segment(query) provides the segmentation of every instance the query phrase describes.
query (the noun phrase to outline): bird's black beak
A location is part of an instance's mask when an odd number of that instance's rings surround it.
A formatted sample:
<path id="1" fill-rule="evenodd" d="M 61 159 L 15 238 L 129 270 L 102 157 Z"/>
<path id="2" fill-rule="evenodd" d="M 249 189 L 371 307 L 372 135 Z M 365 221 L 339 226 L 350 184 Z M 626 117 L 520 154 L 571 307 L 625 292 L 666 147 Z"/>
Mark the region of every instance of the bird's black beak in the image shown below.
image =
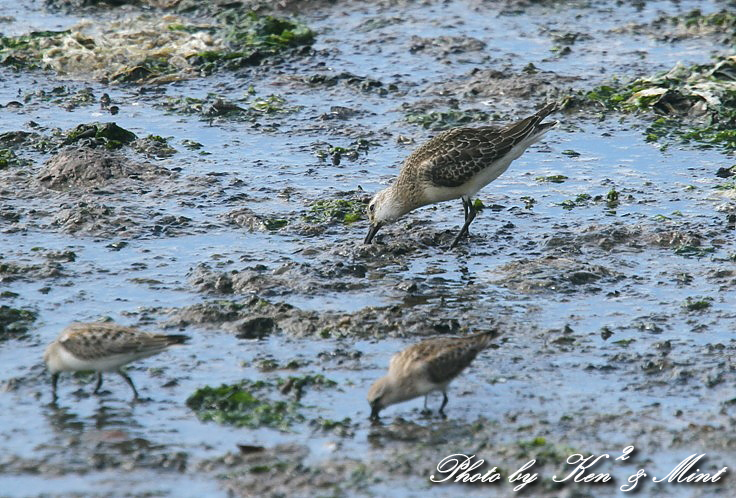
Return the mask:
<path id="1" fill-rule="evenodd" d="M 369 420 L 373 421 L 375 422 L 379 420 L 379 413 L 381 409 L 379 403 L 374 403 L 372 404 L 371 405 L 371 414 L 369 418 Z"/>
<path id="2" fill-rule="evenodd" d="M 372 241 L 374 237 L 381 227 L 382 226 L 380 223 L 375 225 L 371 225 L 371 226 L 367 235 L 364 241 L 364 244 L 371 244 Z"/>

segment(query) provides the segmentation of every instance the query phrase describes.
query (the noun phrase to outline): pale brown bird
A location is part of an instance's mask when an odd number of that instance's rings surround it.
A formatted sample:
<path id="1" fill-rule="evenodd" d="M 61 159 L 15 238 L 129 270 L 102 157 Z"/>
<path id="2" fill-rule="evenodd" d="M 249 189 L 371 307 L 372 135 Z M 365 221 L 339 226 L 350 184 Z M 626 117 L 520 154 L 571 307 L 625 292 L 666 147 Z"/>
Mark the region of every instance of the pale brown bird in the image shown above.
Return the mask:
<path id="1" fill-rule="evenodd" d="M 48 369 L 52 375 L 52 387 L 53 399 L 56 400 L 57 382 L 61 371 L 82 371 L 89 370 L 97 372 L 97 381 L 94 393 L 98 392 L 103 382 L 102 372 L 117 372 L 133 390 L 134 400 L 138 398 L 138 393 L 130 377 L 122 370 L 123 366 L 133 361 L 155 355 L 176 344 L 183 344 L 189 337 L 184 335 L 167 335 L 144 332 L 134 328 L 110 323 L 74 323 L 65 328 L 56 339 L 45 349 L 44 360 Z"/>
<path id="2" fill-rule="evenodd" d="M 395 221 L 406 213 L 426 205 L 458 198 L 462 199 L 465 217 L 465 223 L 451 245 L 453 249 L 462 237 L 468 233 L 468 227 L 477 214 L 471 198 L 480 190 L 507 170 L 512 161 L 516 159 L 532 144 L 536 142 L 550 129 L 556 125 L 557 121 L 542 123 L 543 119 L 556 109 L 556 104 L 551 103 L 525 119 L 503 127 L 487 126 L 475 128 L 455 128 L 436 136 L 417 149 L 404 161 L 398 177 L 391 186 L 377 193 L 369 203 L 367 214 L 371 225 L 364 242 L 369 245 L 381 227 Z"/>
<path id="3" fill-rule="evenodd" d="M 430 392 L 439 391 L 443 393 L 443 401 L 438 413 L 444 416 L 444 409 L 448 401 L 446 390 L 450 382 L 456 377 L 474 360 L 478 353 L 487 348 L 491 340 L 498 335 L 496 330 L 463 337 L 449 337 L 428 339 L 415 344 L 396 354 L 391 358 L 387 375 L 375 381 L 369 390 L 367 398 L 371 407 L 371 420 L 377 420 L 382 409 L 390 405 L 425 395 L 425 410 L 427 407 L 427 396 Z"/>

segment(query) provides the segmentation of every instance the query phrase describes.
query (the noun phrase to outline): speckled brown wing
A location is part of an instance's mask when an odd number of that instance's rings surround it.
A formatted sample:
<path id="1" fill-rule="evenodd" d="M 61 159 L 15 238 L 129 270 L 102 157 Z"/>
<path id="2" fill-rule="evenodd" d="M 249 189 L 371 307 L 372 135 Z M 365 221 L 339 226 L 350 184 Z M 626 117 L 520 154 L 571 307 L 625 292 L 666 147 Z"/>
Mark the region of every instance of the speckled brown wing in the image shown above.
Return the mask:
<path id="1" fill-rule="evenodd" d="M 493 338 L 499 334 L 495 329 L 490 331 L 458 339 L 440 339 L 425 341 L 427 349 L 426 371 L 431 381 L 438 384 L 449 382 L 462 372 L 475 358 L 477 354 L 485 349 Z"/>
<path id="2" fill-rule="evenodd" d="M 175 339 L 180 336 L 170 336 L 145 333 L 133 328 L 110 324 L 95 324 L 71 325 L 59 339 L 60 344 L 79 359 L 90 360 L 122 354 L 153 354 L 164 349 L 169 345 L 182 341 Z"/>
<path id="3" fill-rule="evenodd" d="M 478 348 L 476 344 L 458 344 L 457 347 L 444 350 L 429 360 L 426 365 L 427 372 L 431 381 L 438 384 L 449 382 L 462 372 L 475 358 L 482 348 Z"/>
<path id="4" fill-rule="evenodd" d="M 457 128 L 443 133 L 427 142 L 408 158 L 407 162 L 427 163 L 422 169 L 431 184 L 444 187 L 457 187 L 462 185 L 491 164 L 507 155 L 513 147 L 530 137 L 545 130 L 554 123 L 540 124 L 543 119 L 555 109 L 554 104 L 550 104 L 533 115 L 513 124 L 500 128 L 491 126 L 474 128 Z"/>

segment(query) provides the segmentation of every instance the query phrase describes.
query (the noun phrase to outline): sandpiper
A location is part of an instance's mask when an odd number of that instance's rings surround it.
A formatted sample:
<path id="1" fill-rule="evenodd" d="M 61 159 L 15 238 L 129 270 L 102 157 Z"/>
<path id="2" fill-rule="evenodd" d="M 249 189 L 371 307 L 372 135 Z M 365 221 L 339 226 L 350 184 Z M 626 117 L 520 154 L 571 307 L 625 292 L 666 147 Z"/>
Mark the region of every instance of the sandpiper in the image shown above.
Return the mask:
<path id="1" fill-rule="evenodd" d="M 542 123 L 543 119 L 556 109 L 556 104 L 551 103 L 525 119 L 503 127 L 488 126 L 475 128 L 457 128 L 446 131 L 428 141 L 412 153 L 404 162 L 398 177 L 391 186 L 377 193 L 369 204 L 367 213 L 371 226 L 364 242 L 369 245 L 381 226 L 392 222 L 414 209 L 430 204 L 458 198 L 462 199 L 465 216 L 465 223 L 451 245 L 452 249 L 466 233 L 477 212 L 471 199 L 477 192 L 506 171 L 512 161 L 519 157 L 530 145 L 538 141 L 557 121 Z"/>
<path id="2" fill-rule="evenodd" d="M 149 333 L 133 328 L 110 323 L 74 323 L 64 329 L 56 340 L 47 347 L 44 354 L 44 360 L 48 369 L 52 375 L 52 385 L 53 401 L 57 399 L 56 389 L 59 375 L 63 371 L 80 371 L 91 370 L 97 372 L 97 381 L 94 393 L 98 393 L 103 381 L 102 372 L 116 371 L 133 390 L 134 400 L 138 398 L 138 393 L 131 379 L 121 368 L 130 362 L 160 353 L 172 345 L 184 343 L 189 337 L 184 335 L 166 335 Z"/>
<path id="3" fill-rule="evenodd" d="M 427 408 L 427 397 L 430 392 L 439 391 L 443 393 L 443 401 L 438 413 L 444 417 L 444 408 L 448 401 L 446 390 L 450 382 L 472 362 L 478 353 L 487 347 L 492 339 L 498 335 L 496 330 L 463 337 L 449 337 L 428 339 L 413 345 L 396 354 L 391 358 L 387 375 L 375 381 L 369 390 L 367 398 L 371 407 L 370 420 L 378 420 L 380 411 L 387 406 L 425 395 L 425 411 Z"/>

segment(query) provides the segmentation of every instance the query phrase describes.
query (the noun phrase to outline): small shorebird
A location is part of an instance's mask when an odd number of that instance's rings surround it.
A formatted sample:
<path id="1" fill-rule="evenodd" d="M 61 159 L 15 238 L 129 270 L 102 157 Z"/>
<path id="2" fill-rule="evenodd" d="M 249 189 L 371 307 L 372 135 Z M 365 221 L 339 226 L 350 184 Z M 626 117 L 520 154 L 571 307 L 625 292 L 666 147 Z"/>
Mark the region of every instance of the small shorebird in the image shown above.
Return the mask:
<path id="1" fill-rule="evenodd" d="M 184 335 L 167 335 L 147 333 L 134 328 L 108 323 L 74 323 L 64 329 L 56 340 L 47 347 L 44 354 L 44 360 L 48 369 L 52 375 L 52 383 L 53 401 L 57 399 L 56 389 L 59 375 L 63 371 L 77 371 L 92 370 L 97 372 L 97 381 L 94 393 L 98 392 L 102 384 L 102 372 L 114 371 L 123 377 L 134 393 L 134 400 L 138 398 L 138 393 L 131 379 L 121 368 L 130 362 L 160 353 L 172 345 L 184 343 L 189 337 Z"/>
<path id="2" fill-rule="evenodd" d="M 375 381 L 369 390 L 367 398 L 371 407 L 370 420 L 378 420 L 380 411 L 387 406 L 425 395 L 425 410 L 427 410 L 427 397 L 430 392 L 439 391 L 443 392 L 443 401 L 438 413 L 444 416 L 444 408 L 448 401 L 446 390 L 450 382 L 471 363 L 479 352 L 487 348 L 491 340 L 498 335 L 496 330 L 459 338 L 455 337 L 433 338 L 417 343 L 396 354 L 391 358 L 387 375 Z"/>
<path id="3" fill-rule="evenodd" d="M 525 119 L 503 127 L 488 126 L 475 128 L 455 128 L 436 136 L 414 151 L 404 162 L 398 177 L 391 186 L 377 193 L 370 202 L 367 213 L 371 226 L 364 242 L 369 245 L 381 226 L 391 223 L 412 210 L 430 204 L 458 198 L 462 199 L 465 216 L 465 223 L 451 245 L 453 249 L 462 237 L 468 233 L 468 227 L 477 214 L 471 199 L 477 192 L 506 171 L 512 161 L 519 157 L 529 146 L 537 141 L 551 128 L 556 125 L 556 121 L 542 123 L 543 119 L 556 109 L 556 104 L 551 103 Z"/>

